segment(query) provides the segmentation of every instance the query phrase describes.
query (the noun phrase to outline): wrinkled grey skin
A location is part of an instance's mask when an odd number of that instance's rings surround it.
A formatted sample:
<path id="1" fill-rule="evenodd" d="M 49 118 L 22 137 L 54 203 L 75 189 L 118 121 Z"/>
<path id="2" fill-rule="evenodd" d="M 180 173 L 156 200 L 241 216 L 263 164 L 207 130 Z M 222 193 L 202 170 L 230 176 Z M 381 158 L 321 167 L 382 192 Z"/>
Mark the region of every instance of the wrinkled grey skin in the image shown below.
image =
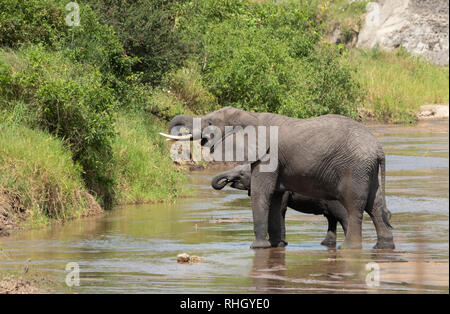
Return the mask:
<path id="1" fill-rule="evenodd" d="M 345 208 L 337 201 L 329 201 L 304 197 L 302 195 L 288 191 L 284 191 L 283 200 L 281 207 L 281 225 L 278 226 L 274 225 L 274 221 L 269 221 L 269 241 L 273 247 L 286 246 L 285 215 L 288 207 L 303 213 L 318 215 L 324 215 L 328 221 L 328 229 L 326 237 L 320 244 L 330 247 L 336 247 L 337 232 L 337 222 L 340 222 L 345 234 L 347 227 L 347 213 Z M 212 187 L 217 190 L 223 189 L 227 184 L 231 183 L 231 187 L 242 190 L 247 190 L 250 197 L 251 193 L 251 168 L 250 164 L 238 166 L 228 171 L 220 173 L 213 178 L 211 182 Z M 281 240 L 277 239 L 280 234 Z"/>
<path id="2" fill-rule="evenodd" d="M 297 119 L 269 113 L 252 113 L 230 107 L 226 107 L 201 117 L 202 129 L 212 124 L 222 130 L 222 138 L 203 139 L 201 145 L 210 147 L 206 140 L 213 144 L 222 142 L 232 133 L 225 133 L 225 126 L 278 126 L 278 150 L 279 154 L 276 170 L 272 172 L 260 172 L 261 160 L 251 163 L 251 198 L 255 238 L 251 248 L 271 248 L 271 243 L 267 240 L 269 221 L 279 219 L 278 215 L 273 215 L 281 206 L 283 192 L 278 192 L 280 183 L 288 190 L 312 198 L 338 201 L 346 208 L 348 216 L 348 226 L 345 241 L 340 248 L 362 248 L 362 223 L 363 211 L 367 212 L 373 221 L 377 232 L 377 243 L 374 248 L 379 249 L 394 249 L 394 244 L 387 213 L 384 188 L 385 174 L 385 157 L 381 146 L 373 134 L 363 125 L 349 118 L 338 115 L 328 115 L 307 119 Z M 193 131 L 193 118 L 185 115 L 178 115 L 170 122 L 169 131 L 183 127 Z M 381 167 L 381 189 L 379 189 L 378 171 Z"/>

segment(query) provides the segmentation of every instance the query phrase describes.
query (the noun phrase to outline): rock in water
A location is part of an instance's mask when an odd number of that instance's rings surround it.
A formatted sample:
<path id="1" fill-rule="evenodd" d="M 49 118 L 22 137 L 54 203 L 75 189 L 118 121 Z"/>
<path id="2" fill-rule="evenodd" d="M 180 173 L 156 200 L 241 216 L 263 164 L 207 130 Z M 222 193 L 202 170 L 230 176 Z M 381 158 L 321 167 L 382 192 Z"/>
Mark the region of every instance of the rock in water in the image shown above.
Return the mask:
<path id="1" fill-rule="evenodd" d="M 184 264 L 187 263 L 197 263 L 201 261 L 201 258 L 197 256 L 190 256 L 190 255 L 186 253 L 182 253 L 177 255 L 177 262 L 180 263 Z"/>
<path id="2" fill-rule="evenodd" d="M 193 263 L 197 263 L 201 261 L 200 257 L 196 256 L 191 256 L 190 259 L 190 261 L 188 262 Z"/>
<path id="3" fill-rule="evenodd" d="M 190 259 L 190 258 L 189 254 L 185 253 L 182 253 L 177 255 L 177 262 L 180 263 L 189 263 Z"/>

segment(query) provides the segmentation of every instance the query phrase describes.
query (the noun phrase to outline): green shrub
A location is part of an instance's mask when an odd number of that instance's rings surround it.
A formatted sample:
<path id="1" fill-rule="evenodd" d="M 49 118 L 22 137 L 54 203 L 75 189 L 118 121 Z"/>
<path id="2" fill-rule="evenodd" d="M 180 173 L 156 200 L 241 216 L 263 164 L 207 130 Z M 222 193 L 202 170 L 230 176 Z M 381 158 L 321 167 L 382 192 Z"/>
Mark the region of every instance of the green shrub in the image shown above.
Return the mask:
<path id="1" fill-rule="evenodd" d="M 130 0 L 126 1 L 116 0 L 89 0 L 88 2 L 95 10 L 101 14 L 102 21 L 113 27 L 119 36 L 127 54 L 140 60 L 132 66 L 134 71 L 141 72 L 143 81 L 156 85 L 160 83 L 165 73 L 182 65 L 189 51 L 189 44 L 182 40 L 180 33 L 176 31 L 176 17 L 177 13 L 174 8 L 175 1 L 167 0 Z"/>
<path id="2" fill-rule="evenodd" d="M 360 105 L 363 95 L 361 87 L 354 77 L 355 68 L 351 67 L 341 53 L 347 54 L 346 49 L 343 53 L 339 46 L 327 45 L 318 45 L 313 53 L 302 63 L 301 68 L 298 72 L 297 84 L 293 87 L 293 92 L 283 104 L 278 113 L 290 116 L 294 116 L 304 118 L 326 114 L 341 114 L 354 118 L 357 114 L 357 109 Z"/>
<path id="3" fill-rule="evenodd" d="M 153 115 L 164 120 L 169 121 L 177 115 L 181 114 L 185 114 L 190 113 L 184 102 L 169 92 L 169 90 L 165 88 L 160 89 L 158 88 L 153 91 L 149 99 L 148 108 L 149 112 Z"/>
<path id="4" fill-rule="evenodd" d="M 68 27 L 68 34 L 62 40 L 63 50 L 66 56 L 70 57 L 72 61 L 93 64 L 98 68 L 102 74 L 103 83 L 113 88 L 118 96 L 124 95 L 129 85 L 126 81 L 132 77 L 132 67 L 138 60 L 127 55 L 121 43 L 113 28 L 101 23 L 96 13 L 88 5 L 80 6 L 80 7 L 80 25 L 76 27 Z"/>
<path id="5" fill-rule="evenodd" d="M 65 35 L 67 30 L 64 20 L 66 14 L 57 2 L 49 0 L 2 0 L 0 3 L 0 46 L 17 47 L 24 43 L 41 43 L 51 47 L 57 44 L 61 37 Z"/>
<path id="6" fill-rule="evenodd" d="M 342 62 L 343 47 L 326 46 L 320 42 L 322 27 L 316 23 L 317 3 L 305 1 L 285 1 L 279 4 L 265 2 L 261 3 L 233 0 L 205 0 L 185 3 L 180 12 L 179 28 L 187 40 L 194 42 L 197 54 L 195 58 L 202 68 L 205 87 L 216 97 L 219 104 L 223 106 L 230 105 L 253 111 L 269 111 L 304 118 L 329 113 L 336 113 L 354 117 L 359 96 L 359 87 L 352 75 L 352 68 Z"/>
<path id="7" fill-rule="evenodd" d="M 5 64 L 5 56 L 11 53 L 0 52 L 0 63 L 4 63 L 0 68 L 0 92 L 3 96 L 1 102 L 4 109 L 16 112 L 28 112 L 25 116 L 34 118 L 29 121 L 30 126 L 46 130 L 64 140 L 72 152 L 74 161 L 80 163 L 84 169 L 83 176 L 89 189 L 102 199 L 104 207 L 112 204 L 114 198 L 113 194 L 114 180 L 111 174 L 113 166 L 111 145 L 115 135 L 113 126 L 116 103 L 111 89 L 102 85 L 102 76 L 97 68 L 81 64 L 73 64 L 61 53 L 49 52 L 41 47 L 29 47 L 20 51 L 16 56 L 22 59 L 22 68 L 14 68 Z"/>
<path id="8" fill-rule="evenodd" d="M 137 60 L 126 55 L 121 43 L 112 28 L 100 23 L 96 14 L 89 6 L 80 3 L 80 26 L 67 26 L 65 19 L 68 12 L 65 8 L 68 2 L 64 0 L 51 1 L 29 0 L 25 1 L 13 0 L 1 1 L 0 9 L 0 45 L 10 47 L 17 48 L 24 44 L 39 44 L 49 49 L 61 51 L 74 62 L 79 62 L 95 64 L 100 70 L 102 74 L 103 83 L 113 87 L 119 95 L 126 89 L 125 79 L 132 75 L 131 68 Z"/>
<path id="9" fill-rule="evenodd" d="M 205 89 L 203 79 L 197 63 L 191 62 L 185 67 L 179 69 L 168 74 L 165 79 L 165 84 L 168 94 L 172 93 L 172 96 L 176 97 L 181 101 L 194 113 L 203 114 L 210 111 L 214 111 L 216 108 L 216 99 L 210 92 Z"/>

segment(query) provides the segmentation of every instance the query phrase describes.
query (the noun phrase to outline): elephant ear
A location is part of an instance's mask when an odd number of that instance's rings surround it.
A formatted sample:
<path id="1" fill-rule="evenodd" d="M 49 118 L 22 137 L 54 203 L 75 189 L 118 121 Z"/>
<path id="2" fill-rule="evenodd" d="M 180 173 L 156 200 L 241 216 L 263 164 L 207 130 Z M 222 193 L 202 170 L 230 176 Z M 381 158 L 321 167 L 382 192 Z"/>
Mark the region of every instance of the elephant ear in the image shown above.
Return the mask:
<path id="1" fill-rule="evenodd" d="M 228 161 L 243 161 L 252 163 L 258 161 L 267 161 L 270 154 L 270 145 L 274 144 L 278 145 L 277 136 L 275 141 L 268 128 L 259 126 L 260 127 L 249 126 L 245 128 L 239 127 L 234 127 L 232 134 L 228 134 L 225 139 L 217 142 L 214 146 L 215 151 L 219 149 L 222 153 L 223 160 Z"/>

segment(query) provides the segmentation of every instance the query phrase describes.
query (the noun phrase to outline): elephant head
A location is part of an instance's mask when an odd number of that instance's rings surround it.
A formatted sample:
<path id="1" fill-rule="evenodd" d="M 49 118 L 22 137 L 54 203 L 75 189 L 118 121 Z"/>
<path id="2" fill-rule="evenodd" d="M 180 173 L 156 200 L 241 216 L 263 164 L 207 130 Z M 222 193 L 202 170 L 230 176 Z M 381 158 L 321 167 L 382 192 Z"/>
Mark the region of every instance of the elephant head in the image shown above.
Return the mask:
<path id="1" fill-rule="evenodd" d="M 159 134 L 173 140 L 185 140 L 189 139 L 192 140 L 196 135 L 198 136 L 202 135 L 201 133 L 209 127 L 213 127 L 220 131 L 223 138 L 229 135 L 225 130 L 225 126 L 230 124 L 229 117 L 236 109 L 230 107 L 226 107 L 198 118 L 200 118 L 201 123 L 198 125 L 194 125 L 194 117 L 185 115 L 179 115 L 174 117 L 169 124 L 169 131 L 170 135 L 162 133 Z M 209 140 L 213 140 L 212 137 L 207 137 L 203 136 L 202 141 L 202 147 Z M 194 134 L 196 126 L 199 128 L 199 134 Z M 220 139 L 216 138 L 211 144 L 217 143 Z"/>
<path id="2" fill-rule="evenodd" d="M 198 118 L 185 115 L 179 115 L 173 118 L 169 126 L 170 135 L 162 133 L 160 134 L 172 140 L 200 140 L 200 144 L 207 149 L 209 148 L 211 153 L 218 152 L 214 155 L 215 161 L 243 161 L 254 162 L 262 160 L 266 161 L 270 160 L 267 167 L 271 172 L 276 167 L 278 155 L 278 125 L 287 118 L 278 115 L 261 113 L 252 113 L 230 107 L 223 108 Z M 227 145 L 229 136 L 231 140 L 232 147 Z M 235 151 L 236 157 L 233 156 Z"/>
<path id="3" fill-rule="evenodd" d="M 236 189 L 243 190 L 248 190 L 250 193 L 251 173 L 250 164 L 241 165 L 234 168 L 228 171 L 223 172 L 215 176 L 212 180 L 211 184 L 214 189 L 219 190 L 223 189 L 228 183 L 231 183 L 231 187 Z"/>

